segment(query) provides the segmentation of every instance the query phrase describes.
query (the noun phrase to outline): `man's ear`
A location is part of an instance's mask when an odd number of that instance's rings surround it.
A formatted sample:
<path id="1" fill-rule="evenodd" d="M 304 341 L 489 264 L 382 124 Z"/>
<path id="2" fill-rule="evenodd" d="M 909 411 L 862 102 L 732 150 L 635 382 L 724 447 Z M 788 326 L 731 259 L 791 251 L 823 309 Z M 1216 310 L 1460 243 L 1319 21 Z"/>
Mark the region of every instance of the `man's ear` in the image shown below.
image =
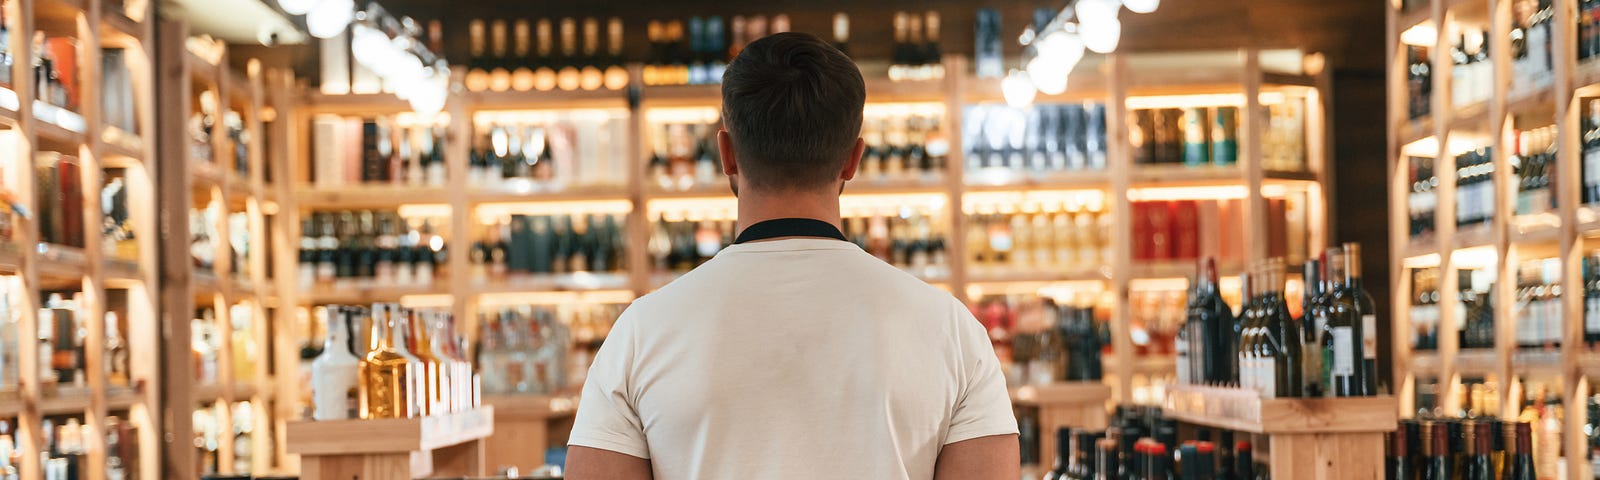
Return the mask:
<path id="1" fill-rule="evenodd" d="M 738 174 L 738 169 L 734 151 L 729 132 L 725 129 L 720 129 L 717 133 L 717 142 L 724 174 L 731 177 Z"/>
<path id="2" fill-rule="evenodd" d="M 846 162 L 839 178 L 845 181 L 851 181 L 856 174 L 864 153 L 865 141 L 858 137 L 849 157 Z"/>

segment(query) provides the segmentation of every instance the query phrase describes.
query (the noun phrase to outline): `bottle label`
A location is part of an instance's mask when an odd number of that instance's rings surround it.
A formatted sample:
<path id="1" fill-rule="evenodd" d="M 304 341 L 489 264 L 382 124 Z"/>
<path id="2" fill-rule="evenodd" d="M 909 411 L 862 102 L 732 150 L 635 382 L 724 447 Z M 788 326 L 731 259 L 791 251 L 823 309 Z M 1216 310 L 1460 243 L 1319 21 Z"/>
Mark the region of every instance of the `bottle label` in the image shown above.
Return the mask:
<path id="1" fill-rule="evenodd" d="M 1583 168 L 1584 185 L 1592 187 L 1600 184 L 1600 148 L 1592 147 L 1584 151 L 1584 170 Z"/>
<path id="2" fill-rule="evenodd" d="M 1362 350 L 1362 358 L 1365 360 L 1376 360 L 1377 338 L 1376 316 L 1372 314 L 1368 314 L 1362 316 L 1363 327 Z"/>
<path id="3" fill-rule="evenodd" d="M 1271 398 L 1276 396 L 1276 381 L 1275 377 L 1276 369 L 1275 359 L 1271 357 L 1261 357 L 1259 363 L 1259 370 L 1260 390 L 1263 397 Z"/>
<path id="4" fill-rule="evenodd" d="M 1179 335 L 1174 342 L 1175 350 L 1177 375 L 1179 384 L 1187 384 L 1191 383 L 1188 341 L 1183 335 Z"/>
<path id="5" fill-rule="evenodd" d="M 1591 298 L 1586 301 L 1585 318 L 1585 333 L 1600 333 L 1600 307 L 1600 298 Z"/>
<path id="6" fill-rule="evenodd" d="M 1353 351 L 1353 327 L 1335 327 L 1331 329 L 1333 347 L 1330 368 L 1330 374 L 1334 376 L 1349 376 L 1354 374 L 1355 355 Z"/>

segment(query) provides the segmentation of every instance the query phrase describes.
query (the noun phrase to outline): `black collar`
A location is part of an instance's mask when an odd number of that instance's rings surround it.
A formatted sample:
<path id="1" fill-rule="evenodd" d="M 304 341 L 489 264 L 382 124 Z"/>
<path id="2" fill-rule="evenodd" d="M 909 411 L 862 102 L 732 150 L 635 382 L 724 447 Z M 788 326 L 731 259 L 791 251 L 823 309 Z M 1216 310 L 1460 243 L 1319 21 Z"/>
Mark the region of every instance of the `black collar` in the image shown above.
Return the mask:
<path id="1" fill-rule="evenodd" d="M 823 221 L 809 218 L 780 218 L 759 222 L 744 229 L 737 237 L 733 244 L 741 244 L 749 242 L 784 237 L 817 237 L 848 241 L 844 234 L 834 225 Z"/>

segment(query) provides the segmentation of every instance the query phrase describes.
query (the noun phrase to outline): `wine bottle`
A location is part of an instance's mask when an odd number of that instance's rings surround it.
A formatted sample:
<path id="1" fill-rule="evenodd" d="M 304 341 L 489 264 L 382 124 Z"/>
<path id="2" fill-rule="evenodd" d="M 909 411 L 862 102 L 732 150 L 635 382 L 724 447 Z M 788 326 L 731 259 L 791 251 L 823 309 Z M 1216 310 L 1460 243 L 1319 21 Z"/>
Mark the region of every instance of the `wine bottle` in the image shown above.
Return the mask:
<path id="1" fill-rule="evenodd" d="M 607 90 L 619 90 L 627 87 L 629 80 L 629 75 L 623 64 L 623 44 L 624 32 L 622 20 L 616 17 L 611 17 L 607 23 L 608 49 L 607 67 L 604 72 L 603 84 Z"/>
<path id="2" fill-rule="evenodd" d="M 555 61 L 552 55 L 554 41 L 552 35 L 552 25 L 548 19 L 541 19 L 536 22 L 535 30 L 536 36 L 536 46 L 538 58 L 536 67 L 534 69 L 533 88 L 537 91 L 546 92 L 557 88 L 557 77 Z"/>
<path id="3" fill-rule="evenodd" d="M 1209 123 L 1205 115 L 1206 109 L 1192 107 L 1183 109 L 1183 161 L 1186 166 L 1196 167 L 1210 164 L 1209 151 L 1205 126 Z"/>
<path id="4" fill-rule="evenodd" d="M 1390 445 L 1385 460 L 1385 476 L 1387 480 L 1416 480 L 1409 462 L 1405 428 L 1402 428 L 1390 433 Z"/>
<path id="5" fill-rule="evenodd" d="M 349 333 L 353 327 L 353 316 L 355 312 L 336 306 L 330 306 L 325 309 L 327 333 L 321 354 L 313 361 L 311 369 L 311 383 L 313 407 L 313 420 L 337 420 L 354 418 L 358 411 L 358 365 L 360 361 L 349 349 Z"/>
<path id="6" fill-rule="evenodd" d="M 941 29 L 941 19 L 938 11 L 927 11 L 924 18 L 925 36 L 925 44 L 922 48 L 922 57 L 930 79 L 944 79 L 945 72 L 943 61 L 942 49 L 940 45 Z"/>
<path id="7" fill-rule="evenodd" d="M 419 415 L 441 415 L 448 412 L 448 404 L 444 399 L 444 395 L 448 390 L 448 381 L 445 370 L 444 358 L 435 356 L 435 349 L 432 344 L 432 339 L 428 334 L 428 329 L 422 317 L 423 312 L 415 311 L 407 311 L 407 334 L 412 344 L 408 351 L 418 359 L 420 387 L 417 393 L 421 395 L 420 401 L 416 402 L 420 409 Z"/>
<path id="8" fill-rule="evenodd" d="M 489 62 L 486 56 L 486 25 L 482 19 L 474 19 L 469 24 L 469 39 L 471 56 L 468 63 L 468 70 L 463 83 L 469 91 L 476 92 L 488 91 L 490 82 Z"/>
<path id="9" fill-rule="evenodd" d="M 561 19 L 559 26 L 560 43 L 561 53 L 560 68 L 557 72 L 557 87 L 564 91 L 571 91 L 579 89 L 581 85 L 580 61 L 577 57 L 577 25 L 575 20 L 569 17 Z"/>
<path id="10" fill-rule="evenodd" d="M 531 35 L 529 22 L 525 19 L 517 19 L 513 25 L 513 55 L 515 67 L 511 74 L 510 88 L 515 91 L 524 92 L 533 89 L 535 77 L 532 68 L 533 61 L 531 57 Z"/>
<path id="11" fill-rule="evenodd" d="M 510 60 L 508 56 L 508 36 L 506 21 L 497 18 L 490 23 L 490 51 L 491 59 L 489 63 L 489 91 L 502 92 L 510 90 L 512 83 L 511 79 Z"/>
<path id="12" fill-rule="evenodd" d="M 1514 450 L 1507 462 L 1501 480 L 1532 480 L 1536 479 L 1534 462 L 1532 452 L 1532 438 L 1531 425 L 1525 422 L 1515 423 L 1515 433 Z"/>
<path id="13" fill-rule="evenodd" d="M 1266 344 L 1273 356 L 1275 397 L 1291 398 L 1304 396 L 1304 378 L 1302 346 L 1303 336 L 1298 321 L 1290 316 L 1283 294 L 1284 286 L 1284 267 L 1281 259 L 1272 259 L 1267 261 L 1266 272 L 1267 283 L 1266 298 L 1263 313 L 1269 321 L 1269 335 L 1266 339 Z"/>
<path id="14" fill-rule="evenodd" d="M 909 62 L 907 51 L 909 28 L 909 17 L 904 11 L 894 13 L 893 20 L 893 42 L 891 52 L 891 62 L 888 73 L 890 80 L 895 81 L 907 80 L 909 76 Z"/>
<path id="15" fill-rule="evenodd" d="M 1065 480 L 1069 478 L 1069 467 L 1074 457 L 1071 447 L 1074 442 L 1073 433 L 1069 427 L 1060 427 L 1056 433 L 1056 453 L 1051 470 L 1044 475 L 1043 480 Z"/>
<path id="16" fill-rule="evenodd" d="M 688 74 L 687 84 L 696 85 L 709 83 L 708 55 L 706 41 L 705 20 L 698 16 L 694 16 L 689 19 L 687 26 L 689 41 L 689 53 L 687 70 Z"/>
<path id="17" fill-rule="evenodd" d="M 591 17 L 584 19 L 582 26 L 583 42 L 582 48 L 583 66 L 580 71 L 580 77 L 579 88 L 586 91 L 598 90 L 604 86 L 604 76 L 600 66 L 602 61 L 599 56 L 599 24 L 597 19 Z"/>

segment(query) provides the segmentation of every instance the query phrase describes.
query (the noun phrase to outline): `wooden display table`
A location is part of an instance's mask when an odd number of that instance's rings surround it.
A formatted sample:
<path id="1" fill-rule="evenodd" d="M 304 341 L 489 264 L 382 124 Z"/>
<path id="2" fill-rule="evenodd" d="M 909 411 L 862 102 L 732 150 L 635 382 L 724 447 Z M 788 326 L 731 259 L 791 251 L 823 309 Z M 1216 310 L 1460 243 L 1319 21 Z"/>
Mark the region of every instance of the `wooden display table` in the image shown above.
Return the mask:
<path id="1" fill-rule="evenodd" d="M 546 450 L 553 445 L 564 445 L 572 427 L 572 422 L 578 403 L 578 395 L 500 395 L 484 397 L 483 404 L 495 407 L 494 432 L 486 441 L 486 455 L 487 465 L 492 472 L 513 466 L 524 472 L 530 472 L 544 464 Z"/>
<path id="2" fill-rule="evenodd" d="M 1397 429 L 1398 406 L 1393 396 L 1301 399 L 1262 399 L 1252 390 L 1190 386 L 1173 386 L 1168 388 L 1163 411 L 1166 416 L 1195 425 L 1266 435 L 1266 453 L 1273 478 L 1318 479 L 1383 478 L 1386 434 Z"/>
<path id="3" fill-rule="evenodd" d="M 494 406 L 486 405 L 468 412 L 408 419 L 314 421 L 289 422 L 286 432 L 287 452 L 301 456 L 301 478 L 308 480 L 388 480 L 417 478 L 427 476 L 480 476 L 485 474 L 484 440 L 494 432 Z"/>
<path id="4" fill-rule="evenodd" d="M 1107 402 L 1111 396 L 1111 387 L 1099 382 L 1072 382 L 1037 386 L 1024 386 L 1010 390 L 1011 400 L 1014 406 L 1036 407 L 1038 411 L 1039 443 L 1041 451 L 1037 457 L 1041 465 L 1048 466 L 1053 464 L 1057 450 L 1056 441 L 1056 431 L 1062 427 L 1104 430 L 1108 424 Z"/>

